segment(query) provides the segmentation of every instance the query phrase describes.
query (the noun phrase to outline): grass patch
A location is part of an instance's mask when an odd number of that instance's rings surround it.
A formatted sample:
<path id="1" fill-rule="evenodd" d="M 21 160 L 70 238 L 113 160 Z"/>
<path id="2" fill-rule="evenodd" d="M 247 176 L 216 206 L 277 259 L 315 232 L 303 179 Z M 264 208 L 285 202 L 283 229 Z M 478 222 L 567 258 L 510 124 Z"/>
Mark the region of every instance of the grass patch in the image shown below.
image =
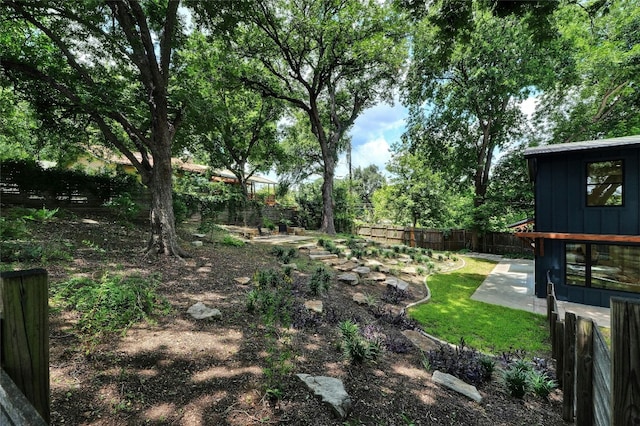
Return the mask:
<path id="1" fill-rule="evenodd" d="M 466 266 L 461 269 L 448 273 L 434 275 L 429 278 L 428 283 L 433 297 L 429 303 L 409 309 L 409 315 L 420 323 L 426 332 L 448 342 L 458 342 L 462 337 L 468 345 L 490 353 L 498 354 L 514 349 L 524 349 L 528 355 L 545 355 L 550 351 L 549 336 L 544 316 L 528 312 L 471 300 L 470 297 L 481 284 L 494 267 L 495 263 L 483 259 L 465 258 Z"/>

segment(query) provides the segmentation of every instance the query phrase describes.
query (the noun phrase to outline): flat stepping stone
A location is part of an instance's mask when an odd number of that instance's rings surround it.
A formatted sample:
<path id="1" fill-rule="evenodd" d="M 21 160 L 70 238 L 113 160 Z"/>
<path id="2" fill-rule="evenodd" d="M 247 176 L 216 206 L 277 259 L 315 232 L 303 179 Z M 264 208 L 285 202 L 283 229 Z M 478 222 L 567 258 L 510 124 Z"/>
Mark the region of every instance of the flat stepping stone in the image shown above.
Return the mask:
<path id="1" fill-rule="evenodd" d="M 342 381 L 336 378 L 321 376 L 313 376 L 306 374 L 296 374 L 305 384 L 309 390 L 313 391 L 316 396 L 320 397 L 323 403 L 328 404 L 336 415 L 341 419 L 345 419 L 351 411 L 352 404 L 349 396 L 345 389 Z"/>
<path id="2" fill-rule="evenodd" d="M 378 266 L 378 267 L 383 266 L 383 263 L 380 262 L 374 259 L 369 259 L 365 261 L 365 266 L 373 267 Z"/>
<path id="3" fill-rule="evenodd" d="M 330 258 L 332 259 L 327 259 L 323 260 L 324 263 L 330 266 L 342 265 L 350 261 L 344 258 Z"/>
<path id="4" fill-rule="evenodd" d="M 399 262 L 397 260 L 393 259 L 386 262 L 389 265 L 398 265 Z"/>
<path id="5" fill-rule="evenodd" d="M 298 250 L 312 250 L 317 249 L 317 245 L 315 244 L 306 244 L 298 246 Z"/>
<path id="6" fill-rule="evenodd" d="M 195 237 L 195 238 L 202 239 L 206 237 L 206 234 L 199 233 L 195 233 L 191 235 Z"/>
<path id="7" fill-rule="evenodd" d="M 419 331 L 413 330 L 405 330 L 401 332 L 412 344 L 418 348 L 423 352 L 427 352 L 431 350 L 434 350 L 438 349 L 438 343 L 420 333 Z"/>
<path id="8" fill-rule="evenodd" d="M 358 275 L 354 273 L 344 273 L 337 276 L 337 280 L 347 283 L 351 285 L 357 285 L 359 282 Z"/>
<path id="9" fill-rule="evenodd" d="M 353 301 L 361 305 L 365 305 L 368 304 L 368 301 L 366 296 L 362 293 L 355 293 L 352 298 Z"/>
<path id="10" fill-rule="evenodd" d="M 474 386 L 470 385 L 459 379 L 449 374 L 435 370 L 432 376 L 432 381 L 436 383 L 440 384 L 461 394 L 479 403 L 482 401 L 482 397 Z"/>
<path id="11" fill-rule="evenodd" d="M 387 277 L 384 273 L 380 272 L 370 272 L 366 277 L 366 279 L 373 281 L 385 281 Z"/>
<path id="12" fill-rule="evenodd" d="M 402 273 L 414 275 L 416 274 L 416 267 L 412 266 L 407 266 L 409 267 L 402 268 L 401 271 Z"/>
<path id="13" fill-rule="evenodd" d="M 353 269 L 352 268 L 352 272 L 354 272 L 361 276 L 365 275 L 371 272 L 369 267 L 361 266 Z"/>
<path id="14" fill-rule="evenodd" d="M 192 245 L 196 247 L 201 247 L 203 246 L 203 242 L 199 240 L 195 240 L 197 241 L 192 241 Z"/>
<path id="15" fill-rule="evenodd" d="M 344 272 L 350 271 L 357 267 L 359 265 L 358 264 L 352 261 L 347 261 L 347 262 L 335 266 L 335 269 Z"/>
<path id="16" fill-rule="evenodd" d="M 212 272 L 212 268 L 207 266 L 204 266 L 197 269 L 196 272 L 201 273 L 210 273 Z"/>
<path id="17" fill-rule="evenodd" d="M 310 250 L 309 255 L 320 255 L 331 254 L 329 251 L 325 250 L 319 250 L 317 249 L 313 250 L 314 249 Z"/>
<path id="18" fill-rule="evenodd" d="M 387 274 L 390 272 L 390 268 L 386 266 L 381 266 L 377 269 L 379 269 L 379 273 L 380 272 Z"/>
<path id="19" fill-rule="evenodd" d="M 283 264 L 282 267 L 286 269 L 287 268 L 292 268 L 290 269 L 298 271 L 298 267 L 297 264 L 293 263 L 289 263 L 287 264 Z"/>
<path id="20" fill-rule="evenodd" d="M 201 302 L 197 302 L 197 303 L 191 306 L 186 312 L 196 319 L 221 318 L 222 316 L 221 311 L 215 308 L 210 308 L 205 305 Z"/>
<path id="21" fill-rule="evenodd" d="M 234 278 L 234 281 L 238 283 L 238 284 L 245 285 L 251 282 L 251 278 L 247 277 L 236 277 L 238 278 Z"/>
<path id="22" fill-rule="evenodd" d="M 346 240 L 344 239 L 336 239 L 332 241 L 337 245 L 346 243 Z"/>
<path id="23" fill-rule="evenodd" d="M 305 301 L 304 305 L 307 310 L 314 312 L 321 314 L 323 311 L 323 302 L 320 300 L 308 300 L 310 301 Z"/>
<path id="24" fill-rule="evenodd" d="M 409 288 L 409 284 L 406 282 L 396 277 L 391 276 L 386 279 L 385 283 L 387 286 L 391 286 L 395 287 L 400 290 L 406 290 Z"/>
<path id="25" fill-rule="evenodd" d="M 311 260 L 322 260 L 338 258 L 339 257 L 335 254 L 331 254 L 329 253 L 327 254 L 310 254 L 309 256 Z"/>

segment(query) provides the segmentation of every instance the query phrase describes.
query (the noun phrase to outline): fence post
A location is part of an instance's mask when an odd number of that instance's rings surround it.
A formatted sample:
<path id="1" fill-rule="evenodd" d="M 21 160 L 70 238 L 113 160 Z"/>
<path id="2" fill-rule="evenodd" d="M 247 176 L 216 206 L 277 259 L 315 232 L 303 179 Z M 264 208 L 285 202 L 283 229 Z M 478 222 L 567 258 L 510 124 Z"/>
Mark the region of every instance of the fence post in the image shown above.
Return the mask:
<path id="1" fill-rule="evenodd" d="M 640 421 L 640 358 L 639 354 L 640 348 L 640 301 L 613 297 L 611 301 L 611 309 L 612 343 L 611 351 L 612 371 L 612 413 L 611 426 L 637 425 Z"/>
<path id="2" fill-rule="evenodd" d="M 566 324 L 561 320 L 558 319 L 555 325 L 555 330 L 556 362 L 556 366 L 562 366 L 564 363 L 564 336 L 566 328 Z M 559 388 L 563 387 L 563 374 L 557 374 L 557 379 Z"/>
<path id="3" fill-rule="evenodd" d="M 0 347 L 2 367 L 46 422 L 50 421 L 49 346 L 48 297 L 48 281 L 47 272 L 41 268 L 31 270 L 0 273 L 0 307 L 3 319 L 0 334 Z"/>
<path id="4" fill-rule="evenodd" d="M 550 319 L 550 337 L 552 348 L 552 358 L 558 361 L 558 347 L 557 330 L 556 325 L 558 321 L 558 314 L 556 311 L 552 311 Z"/>
<path id="5" fill-rule="evenodd" d="M 593 410 L 593 320 L 586 318 L 578 317 L 577 322 L 576 368 L 576 406 L 575 410 L 576 424 L 582 426 L 592 426 L 594 421 Z"/>
<path id="6" fill-rule="evenodd" d="M 574 371 L 575 369 L 576 345 L 576 315 L 571 312 L 565 312 L 564 356 L 564 363 L 562 367 L 563 383 L 563 420 L 572 422 L 574 418 L 574 403 L 575 381 Z"/>

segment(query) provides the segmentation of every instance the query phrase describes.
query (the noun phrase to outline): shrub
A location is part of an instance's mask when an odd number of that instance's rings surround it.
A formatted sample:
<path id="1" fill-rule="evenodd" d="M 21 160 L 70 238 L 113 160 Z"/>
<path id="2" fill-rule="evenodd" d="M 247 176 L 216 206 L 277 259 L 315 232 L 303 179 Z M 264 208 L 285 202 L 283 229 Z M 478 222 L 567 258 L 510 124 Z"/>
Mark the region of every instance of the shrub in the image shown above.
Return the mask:
<path id="1" fill-rule="evenodd" d="M 310 279 L 309 285 L 310 289 L 310 293 L 313 295 L 319 295 L 325 293 L 329 289 L 331 280 L 331 276 L 329 272 L 322 266 L 318 266 L 314 271 Z"/>
<path id="2" fill-rule="evenodd" d="M 273 248 L 272 252 L 281 263 L 285 264 L 289 264 L 292 260 L 298 256 L 298 252 L 295 247 L 286 248 L 279 246 Z"/>
<path id="3" fill-rule="evenodd" d="M 225 235 L 222 240 L 221 243 L 224 245 L 237 247 L 241 247 L 245 245 L 245 242 L 237 238 L 230 235 Z"/>
<path id="4" fill-rule="evenodd" d="M 375 361 L 379 356 L 381 349 L 381 345 L 379 341 L 370 341 L 366 339 L 360 334 L 360 330 L 358 325 L 350 320 L 347 320 L 339 324 L 339 326 L 342 336 L 341 346 L 344 358 L 348 360 L 353 364 L 361 364 Z"/>
<path id="5" fill-rule="evenodd" d="M 107 207 L 114 213 L 117 218 L 121 220 L 130 222 L 134 220 L 138 215 L 140 211 L 140 208 L 133 199 L 129 193 L 125 192 L 111 199 L 111 200 L 104 204 Z"/>
<path id="6" fill-rule="evenodd" d="M 110 274 L 106 272 L 98 281 L 84 277 L 77 277 L 53 286 L 54 299 L 67 308 L 77 311 L 80 315 L 77 326 L 81 333 L 92 339 L 96 339 L 105 334 L 124 332 L 135 323 L 144 319 L 148 320 L 157 313 L 165 313 L 169 311 L 169 303 L 155 291 L 160 281 L 156 276 L 144 277 L 137 275 Z"/>
<path id="7" fill-rule="evenodd" d="M 528 378 L 528 387 L 538 396 L 546 400 L 551 392 L 557 387 L 556 382 L 545 374 L 535 370 L 534 370 L 529 373 Z"/>
<path id="8" fill-rule="evenodd" d="M 388 351 L 396 353 L 406 353 L 410 351 L 413 346 L 411 342 L 409 342 L 406 338 L 402 337 L 387 337 L 384 342 L 384 346 Z"/>
<path id="9" fill-rule="evenodd" d="M 410 292 L 406 290 L 399 289 L 393 286 L 387 286 L 384 293 L 382 295 L 380 299 L 388 303 L 394 304 L 398 304 L 402 301 L 410 298 L 411 296 Z"/>
<path id="10" fill-rule="evenodd" d="M 478 386 L 489 379 L 491 374 L 487 374 L 486 365 L 482 360 L 483 356 L 476 350 L 472 348 L 467 348 L 464 340 L 462 337 L 459 345 L 455 347 L 447 345 L 439 345 L 438 349 L 426 352 L 426 361 L 432 370 L 438 370 L 452 375 L 466 382 Z"/>
<path id="11" fill-rule="evenodd" d="M 507 370 L 503 374 L 503 379 L 509 393 L 513 397 L 522 399 L 526 393 L 528 389 L 528 371 L 513 366 Z"/>

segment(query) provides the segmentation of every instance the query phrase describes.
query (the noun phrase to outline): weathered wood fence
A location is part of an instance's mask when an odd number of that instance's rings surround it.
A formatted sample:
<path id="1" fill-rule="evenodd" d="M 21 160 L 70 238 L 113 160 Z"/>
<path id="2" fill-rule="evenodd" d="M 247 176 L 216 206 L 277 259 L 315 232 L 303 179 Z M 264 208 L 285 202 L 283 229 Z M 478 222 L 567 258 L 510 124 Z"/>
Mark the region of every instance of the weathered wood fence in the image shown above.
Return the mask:
<path id="1" fill-rule="evenodd" d="M 0 425 L 42 425 L 50 422 L 49 344 L 48 295 L 48 283 L 47 272 L 41 269 L 0 273 Z"/>
<path id="2" fill-rule="evenodd" d="M 552 356 L 556 361 L 558 382 L 563 391 L 563 419 L 581 426 L 622 426 L 640 424 L 640 302 L 636 300 L 617 298 L 611 298 L 611 332 L 612 340 L 610 349 L 596 324 L 589 318 L 577 317 L 573 312 L 565 312 L 564 319 L 559 318 L 559 312 L 555 294 L 554 284 L 548 280 L 547 289 L 547 309 L 552 345 Z"/>
<path id="3" fill-rule="evenodd" d="M 357 234 L 390 245 L 402 244 L 413 247 L 425 248 L 440 251 L 457 251 L 471 248 L 472 232 L 467 230 L 440 230 L 406 227 L 366 224 L 357 228 Z M 485 253 L 504 254 L 510 253 L 531 254 L 533 250 L 528 243 L 510 233 L 489 232 L 479 237 L 479 250 Z"/>

